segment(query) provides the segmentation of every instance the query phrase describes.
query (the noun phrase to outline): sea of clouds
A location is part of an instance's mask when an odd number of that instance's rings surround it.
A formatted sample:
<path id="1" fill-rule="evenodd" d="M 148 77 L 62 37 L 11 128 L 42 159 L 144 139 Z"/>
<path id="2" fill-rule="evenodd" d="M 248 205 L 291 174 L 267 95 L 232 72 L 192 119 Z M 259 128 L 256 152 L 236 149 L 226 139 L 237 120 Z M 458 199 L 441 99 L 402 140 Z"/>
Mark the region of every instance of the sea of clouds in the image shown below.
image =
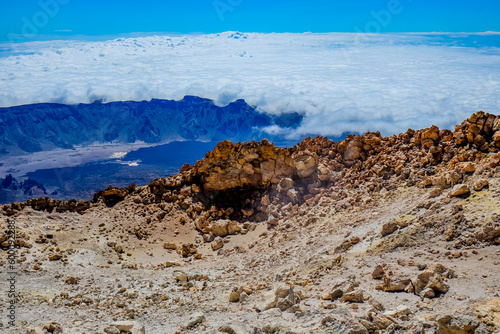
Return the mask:
<path id="1" fill-rule="evenodd" d="M 407 34 L 357 34 L 339 33 L 317 34 L 269 34 L 228 32 L 219 34 L 174 36 L 154 36 L 138 38 L 121 38 L 100 42 L 78 41 L 55 41 L 0 45 L 0 101 L 0 107 L 43 102 L 74 104 L 82 102 L 127 100 L 180 99 L 187 94 L 213 99 L 218 105 L 224 105 L 236 99 L 243 99 L 263 112 L 274 113 L 297 111 L 306 114 L 302 126 L 294 131 L 283 134 L 289 137 L 299 137 L 308 134 L 319 134 L 335 137 L 347 132 L 356 133 L 379 130 L 385 135 L 403 132 L 409 128 L 422 128 L 435 124 L 442 128 L 451 128 L 477 110 L 500 114 L 500 45 L 462 45 L 452 42 L 465 36 L 469 44 L 476 37 L 471 35 L 443 38 L 439 35 Z M 500 40 L 500 35 L 489 34 L 488 38 Z M 280 128 L 269 128 L 268 132 L 280 132 Z"/>

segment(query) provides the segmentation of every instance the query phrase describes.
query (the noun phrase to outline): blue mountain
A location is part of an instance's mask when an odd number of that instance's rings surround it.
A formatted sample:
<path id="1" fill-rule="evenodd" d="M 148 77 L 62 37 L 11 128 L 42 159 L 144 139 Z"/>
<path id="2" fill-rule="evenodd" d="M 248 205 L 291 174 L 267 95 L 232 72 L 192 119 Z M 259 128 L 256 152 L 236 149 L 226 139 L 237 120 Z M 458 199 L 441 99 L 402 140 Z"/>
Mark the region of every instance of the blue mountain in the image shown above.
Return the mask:
<path id="1" fill-rule="evenodd" d="M 223 107 L 217 106 L 210 100 L 192 96 L 186 96 L 181 101 L 154 99 L 150 101 L 133 101 L 102 103 L 98 101 L 90 104 L 67 105 L 52 103 L 34 104 L 4 108 L 0 108 L 0 155 L 14 155 L 60 148 L 71 148 L 75 145 L 110 142 L 121 143 L 132 143 L 138 141 L 149 143 L 160 143 L 183 140 L 208 141 L 219 141 L 227 139 L 237 141 L 259 140 L 269 136 L 261 132 L 262 127 L 273 125 L 287 128 L 300 126 L 303 116 L 297 112 L 275 116 L 259 112 L 243 100 L 237 100 Z"/>

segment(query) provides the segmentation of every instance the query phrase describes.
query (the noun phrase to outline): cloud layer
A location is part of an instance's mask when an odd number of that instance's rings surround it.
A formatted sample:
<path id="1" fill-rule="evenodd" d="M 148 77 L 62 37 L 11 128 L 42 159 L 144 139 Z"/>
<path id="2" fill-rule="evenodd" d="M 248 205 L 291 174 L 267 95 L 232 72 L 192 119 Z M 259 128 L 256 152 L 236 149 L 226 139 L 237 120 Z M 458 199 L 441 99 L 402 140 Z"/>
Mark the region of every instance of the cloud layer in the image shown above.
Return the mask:
<path id="1" fill-rule="evenodd" d="M 9 51 L 12 45 L 3 45 L 4 52 L 0 52 L 0 107 L 42 102 L 56 102 L 72 104 L 102 99 L 106 101 L 129 100 L 148 100 L 152 98 L 179 99 L 188 94 L 212 99 L 222 106 L 240 97 L 267 113 L 298 111 L 306 114 L 303 125 L 286 136 L 302 136 L 306 134 L 337 136 L 345 132 L 363 133 L 367 131 L 378 130 L 387 135 L 404 131 L 408 128 L 423 128 L 432 124 L 449 128 L 477 110 L 500 114 L 500 48 L 492 46 L 474 47 L 457 46 L 456 37 L 452 43 L 444 43 L 442 37 L 414 34 L 373 35 L 353 34 L 257 34 L 224 33 L 210 35 L 164 36 L 118 39 L 102 42 L 61 41 L 24 43 Z M 500 35 L 493 35 L 493 39 L 500 40 Z"/>

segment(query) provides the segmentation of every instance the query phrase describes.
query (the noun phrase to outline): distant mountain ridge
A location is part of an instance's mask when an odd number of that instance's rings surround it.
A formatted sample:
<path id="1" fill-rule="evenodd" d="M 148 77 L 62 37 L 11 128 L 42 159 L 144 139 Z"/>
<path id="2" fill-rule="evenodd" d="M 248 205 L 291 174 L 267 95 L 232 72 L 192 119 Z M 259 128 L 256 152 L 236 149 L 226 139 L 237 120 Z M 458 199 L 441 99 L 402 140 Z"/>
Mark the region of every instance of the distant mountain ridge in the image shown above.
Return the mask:
<path id="1" fill-rule="evenodd" d="M 270 136 L 261 132 L 263 127 L 274 125 L 287 128 L 294 128 L 300 125 L 303 117 L 300 113 L 291 113 L 274 116 L 259 112 L 243 100 L 237 100 L 223 107 L 216 106 L 212 100 L 186 95 L 181 101 L 155 99 L 148 101 L 132 101 L 70 105 L 51 103 L 34 104 L 4 108 L 0 108 L 0 155 L 22 154 L 60 148 L 71 149 L 75 145 L 82 145 L 100 142 L 132 143 L 138 141 L 149 143 L 161 143 L 176 140 L 190 140 L 219 141 L 227 139 L 235 141 L 259 140 Z"/>

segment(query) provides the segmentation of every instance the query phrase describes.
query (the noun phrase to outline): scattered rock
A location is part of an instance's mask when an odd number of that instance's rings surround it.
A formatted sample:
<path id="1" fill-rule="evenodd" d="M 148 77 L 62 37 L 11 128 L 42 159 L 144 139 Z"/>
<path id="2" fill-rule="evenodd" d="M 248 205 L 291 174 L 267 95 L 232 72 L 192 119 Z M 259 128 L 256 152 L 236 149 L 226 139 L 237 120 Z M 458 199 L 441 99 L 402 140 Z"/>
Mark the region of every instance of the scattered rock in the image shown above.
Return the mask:
<path id="1" fill-rule="evenodd" d="M 395 221 L 389 221 L 383 225 L 381 230 L 381 234 L 383 237 L 388 235 L 396 231 L 399 227 L 397 222 Z"/>
<path id="2" fill-rule="evenodd" d="M 361 303 L 362 303 L 365 301 L 364 292 L 363 290 L 356 290 L 358 291 L 354 291 L 347 293 L 346 293 L 338 300 L 341 302 Z"/>
<path id="3" fill-rule="evenodd" d="M 54 334 L 61 334 L 63 333 L 63 329 L 61 325 L 59 323 L 55 322 L 50 322 L 43 327 L 43 330 L 45 330 L 49 333 Z"/>
<path id="4" fill-rule="evenodd" d="M 74 285 L 79 283 L 80 279 L 80 278 L 69 276 L 68 276 L 65 281 L 66 284 Z"/>
<path id="5" fill-rule="evenodd" d="M 474 190 L 476 191 L 480 191 L 484 188 L 488 186 L 489 184 L 488 180 L 484 179 L 479 179 L 481 180 L 477 180 L 474 184 Z"/>
<path id="6" fill-rule="evenodd" d="M 123 332 L 133 334 L 145 334 L 145 330 L 144 326 L 141 325 L 136 322 L 132 321 L 119 321 L 112 323 L 112 327 L 113 326 L 121 332 Z"/>
<path id="7" fill-rule="evenodd" d="M 168 243 L 164 243 L 163 248 L 166 249 L 171 250 L 175 250 L 177 249 L 177 245 L 176 244 L 171 242 L 166 242 Z"/>
<path id="8" fill-rule="evenodd" d="M 254 329 L 244 325 L 233 323 L 235 324 L 229 324 L 221 326 L 218 330 L 221 332 L 229 334 L 253 334 L 255 333 Z"/>
<path id="9" fill-rule="evenodd" d="M 479 325 L 478 320 L 471 316 L 464 316 L 456 317 L 449 315 L 437 317 L 438 329 L 438 333 L 443 334 L 469 334 L 474 333 L 476 329 Z"/>
<path id="10" fill-rule="evenodd" d="M 197 254 L 197 248 L 195 244 L 190 243 L 188 244 L 183 244 L 180 250 L 180 252 L 181 256 L 185 257 L 189 257 L 193 255 Z"/>
<path id="11" fill-rule="evenodd" d="M 185 328 L 190 329 L 205 321 L 205 317 L 203 313 L 199 312 L 200 313 L 196 313 L 190 316 L 188 321 L 186 322 L 185 327 Z"/>
<path id="12" fill-rule="evenodd" d="M 173 275 L 177 282 L 187 282 L 188 280 L 188 275 L 184 272 L 180 270 L 177 270 L 173 272 Z"/>
<path id="13" fill-rule="evenodd" d="M 236 288 L 232 290 L 229 296 L 229 302 L 238 302 L 240 301 L 240 297 L 241 293 L 239 289 Z"/>
<path id="14" fill-rule="evenodd" d="M 211 242 L 211 247 L 214 251 L 219 249 L 223 247 L 224 246 L 224 242 L 222 238 L 220 237 L 216 237 L 212 243 Z"/>
<path id="15" fill-rule="evenodd" d="M 380 279 L 384 276 L 385 272 L 382 266 L 381 265 L 377 265 L 374 270 L 372 274 L 372 278 L 375 279 Z"/>
<path id="16" fill-rule="evenodd" d="M 376 285 L 376 289 L 381 290 L 387 292 L 401 292 L 405 291 L 410 287 L 411 283 L 411 279 L 403 277 L 396 277 L 392 276 L 384 275 L 383 280 L 383 282 L 377 286 Z"/>
<path id="17" fill-rule="evenodd" d="M 470 190 L 468 186 L 464 184 L 458 184 L 454 186 L 450 192 L 450 196 L 456 197 L 470 193 Z"/>
<path id="18" fill-rule="evenodd" d="M 37 328 L 27 328 L 26 330 L 26 334 L 44 334 L 47 333 L 42 330 L 43 329 Z"/>
<path id="19" fill-rule="evenodd" d="M 103 331 L 107 334 L 120 334 L 120 330 L 117 328 L 113 326 L 109 326 L 103 329 Z"/>

